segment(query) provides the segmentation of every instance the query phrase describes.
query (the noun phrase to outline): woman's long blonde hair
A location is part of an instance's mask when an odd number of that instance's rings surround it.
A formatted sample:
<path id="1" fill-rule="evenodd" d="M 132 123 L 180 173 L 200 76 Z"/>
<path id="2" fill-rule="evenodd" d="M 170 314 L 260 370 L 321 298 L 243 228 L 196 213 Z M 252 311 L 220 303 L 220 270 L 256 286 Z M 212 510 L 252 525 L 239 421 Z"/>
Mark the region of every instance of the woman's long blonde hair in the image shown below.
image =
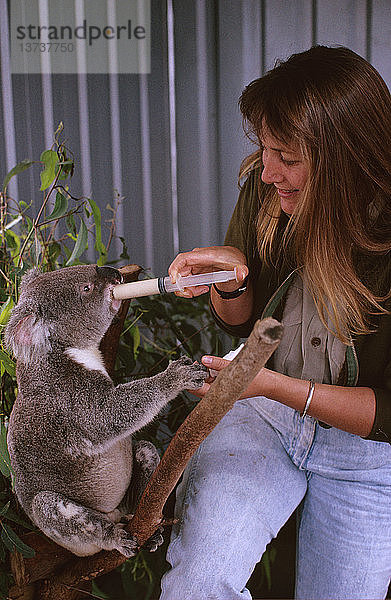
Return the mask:
<path id="1" fill-rule="evenodd" d="M 328 321 L 339 338 L 347 344 L 351 335 L 366 334 L 373 330 L 369 324 L 369 315 L 388 312 L 379 304 L 391 295 L 389 289 L 377 293 L 365 285 L 365 273 L 359 272 L 367 255 L 388 253 L 391 247 L 391 95 L 385 83 L 377 71 L 365 60 L 347 48 L 316 46 L 281 63 L 263 77 L 252 82 L 245 89 L 239 102 L 247 133 L 259 142 L 265 125 L 275 138 L 286 144 L 298 144 L 309 169 L 309 176 L 300 202 L 291 218 L 282 245 L 292 244 L 297 265 L 303 266 L 321 319 L 326 326 Z M 273 243 L 281 210 L 280 201 L 274 186 L 270 186 L 260 209 L 258 224 L 258 245 L 262 259 L 270 262 L 279 250 Z M 240 177 L 261 164 L 261 154 L 259 149 L 242 164 Z"/>

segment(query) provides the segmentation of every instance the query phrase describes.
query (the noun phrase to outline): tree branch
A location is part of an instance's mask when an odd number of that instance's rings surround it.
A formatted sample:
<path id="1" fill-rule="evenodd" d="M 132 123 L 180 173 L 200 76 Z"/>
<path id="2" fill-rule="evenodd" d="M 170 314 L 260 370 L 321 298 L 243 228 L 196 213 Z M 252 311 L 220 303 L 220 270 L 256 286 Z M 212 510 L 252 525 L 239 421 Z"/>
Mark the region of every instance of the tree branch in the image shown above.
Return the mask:
<path id="1" fill-rule="evenodd" d="M 105 366 L 107 371 L 111 377 L 113 376 L 119 341 L 119 339 L 123 329 L 123 325 L 126 318 L 131 300 L 131 299 L 122 301 L 120 309 L 102 340 L 100 346 L 104 359 Z M 125 283 L 136 281 L 142 269 L 140 266 L 132 264 L 119 269 L 123 277 Z"/>

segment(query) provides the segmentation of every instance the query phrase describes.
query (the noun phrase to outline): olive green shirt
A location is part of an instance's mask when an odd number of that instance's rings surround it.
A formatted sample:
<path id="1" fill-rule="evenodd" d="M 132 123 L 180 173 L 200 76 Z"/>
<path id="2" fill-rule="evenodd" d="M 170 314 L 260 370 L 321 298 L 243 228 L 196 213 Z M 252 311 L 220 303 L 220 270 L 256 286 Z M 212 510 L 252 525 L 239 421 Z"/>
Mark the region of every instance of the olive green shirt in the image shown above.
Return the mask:
<path id="1" fill-rule="evenodd" d="M 241 191 L 226 234 L 225 243 L 241 250 L 246 256 L 254 292 L 254 307 L 250 319 L 240 325 L 234 326 L 225 323 L 217 314 L 211 305 L 211 309 L 217 324 L 230 334 L 239 337 L 248 337 L 256 320 L 270 314 L 281 321 L 283 317 L 288 291 L 295 279 L 297 266 L 288 253 L 282 257 L 277 265 L 266 265 L 261 261 L 257 247 L 256 223 L 260 205 L 259 192 L 259 171 L 255 170 L 250 174 Z M 358 336 L 354 341 L 353 347 L 347 346 L 341 365 L 333 366 L 334 372 L 339 371 L 338 377 L 328 375 L 331 382 L 340 385 L 360 386 L 372 388 L 376 398 L 376 413 L 374 425 L 367 439 L 391 442 L 391 314 L 375 315 L 371 320 L 376 329 L 374 333 Z M 379 295 L 386 295 L 391 287 L 391 251 L 384 255 L 363 256 L 359 266 L 360 275 L 365 284 Z M 318 344 L 320 367 L 321 371 L 326 364 L 331 369 L 330 357 L 333 353 L 331 340 L 324 331 L 322 335 L 308 335 L 300 340 L 301 352 L 305 353 Z M 288 218 L 283 212 L 278 223 L 277 236 L 281 237 L 288 222 Z M 301 370 L 300 374 L 301 378 L 310 378 L 310 372 Z M 385 307 L 391 311 L 391 300 Z M 267 366 L 274 367 L 273 360 Z"/>

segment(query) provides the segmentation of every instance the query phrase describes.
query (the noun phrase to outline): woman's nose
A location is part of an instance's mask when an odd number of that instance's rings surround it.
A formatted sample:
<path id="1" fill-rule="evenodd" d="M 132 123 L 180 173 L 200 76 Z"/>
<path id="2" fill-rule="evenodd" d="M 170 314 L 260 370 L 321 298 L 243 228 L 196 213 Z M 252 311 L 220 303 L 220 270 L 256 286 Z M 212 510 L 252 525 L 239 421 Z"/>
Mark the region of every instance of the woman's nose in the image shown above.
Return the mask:
<path id="1" fill-rule="evenodd" d="M 263 160 L 263 168 L 261 176 L 262 181 L 267 184 L 270 184 L 282 182 L 284 178 L 284 176 L 281 171 L 280 165 L 276 159 L 269 157 Z"/>

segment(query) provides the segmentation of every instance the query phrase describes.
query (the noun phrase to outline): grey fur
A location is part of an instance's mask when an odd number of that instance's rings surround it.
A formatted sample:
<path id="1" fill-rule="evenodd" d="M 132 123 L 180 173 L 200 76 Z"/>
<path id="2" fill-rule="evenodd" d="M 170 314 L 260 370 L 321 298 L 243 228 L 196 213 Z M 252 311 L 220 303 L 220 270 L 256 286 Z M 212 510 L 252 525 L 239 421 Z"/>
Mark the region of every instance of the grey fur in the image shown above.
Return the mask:
<path id="1" fill-rule="evenodd" d="M 92 554 L 103 549 L 116 549 L 126 556 L 133 556 L 137 549 L 135 539 L 121 527 L 120 520 L 137 500 L 159 460 L 158 453 L 152 444 L 143 441 L 133 445 L 131 435 L 155 418 L 160 410 L 183 389 L 201 387 L 206 377 L 206 369 L 185 357 L 171 363 L 165 371 L 155 376 L 115 386 L 105 370 L 98 346 L 121 304 L 111 298 L 111 290 L 120 280 L 120 273 L 114 269 L 89 265 L 72 267 L 44 274 L 32 270 L 23 277 L 19 302 L 13 310 L 5 335 L 6 342 L 17 358 L 18 395 L 10 419 L 8 434 L 8 444 L 15 477 L 15 491 L 22 506 L 33 522 L 49 537 L 79 556 Z"/>

